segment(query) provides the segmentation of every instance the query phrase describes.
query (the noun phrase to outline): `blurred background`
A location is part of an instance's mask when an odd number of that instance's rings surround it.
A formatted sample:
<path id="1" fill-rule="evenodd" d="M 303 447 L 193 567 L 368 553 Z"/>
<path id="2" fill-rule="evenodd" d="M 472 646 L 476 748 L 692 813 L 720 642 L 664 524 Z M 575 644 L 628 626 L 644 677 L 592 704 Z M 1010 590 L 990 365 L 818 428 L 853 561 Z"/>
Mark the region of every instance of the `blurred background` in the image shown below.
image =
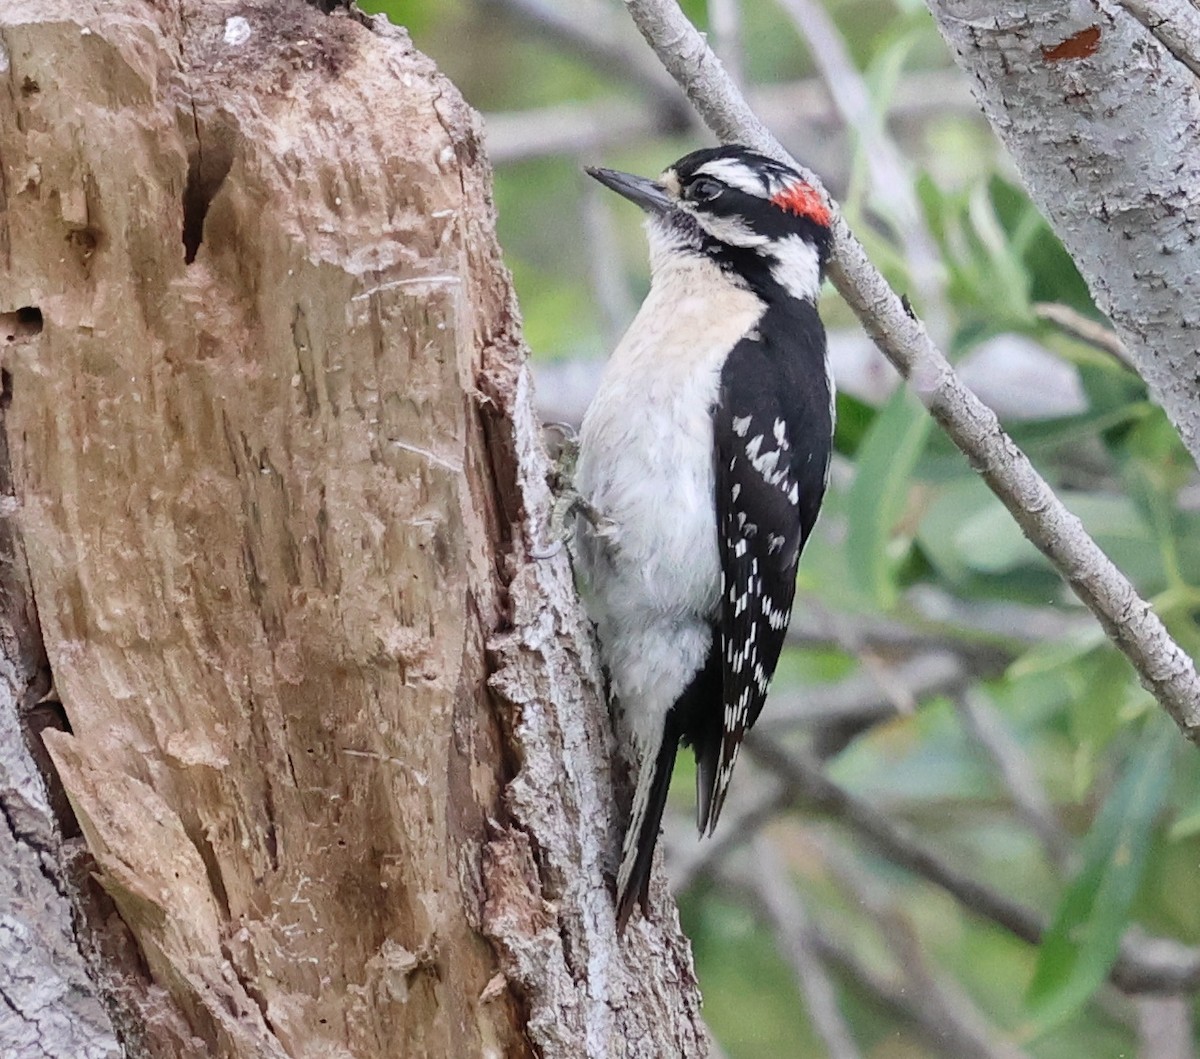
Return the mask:
<path id="1" fill-rule="evenodd" d="M 718 1050 L 732 1059 L 808 1056 L 914 1059 L 918 1056 L 1191 1059 L 1195 986 L 1200 982 L 1200 767 L 1100 631 L 882 359 L 828 286 L 822 304 L 840 390 L 832 491 L 802 562 L 791 641 L 713 841 L 695 839 L 691 755 L 681 755 L 664 842 Z M 684 5 L 783 144 L 824 179 L 878 265 L 910 300 L 967 379 L 1192 655 L 1200 644 L 1200 495 L 1195 468 L 1093 305 L 1074 266 L 1021 188 L 919 0 L 687 0 Z M 648 288 L 648 270 L 638 211 L 584 177 L 584 163 L 654 175 L 683 153 L 711 142 L 616 0 L 371 0 L 410 33 L 482 114 L 495 175 L 500 238 L 516 284 L 545 420 L 579 421 L 603 363 Z"/>

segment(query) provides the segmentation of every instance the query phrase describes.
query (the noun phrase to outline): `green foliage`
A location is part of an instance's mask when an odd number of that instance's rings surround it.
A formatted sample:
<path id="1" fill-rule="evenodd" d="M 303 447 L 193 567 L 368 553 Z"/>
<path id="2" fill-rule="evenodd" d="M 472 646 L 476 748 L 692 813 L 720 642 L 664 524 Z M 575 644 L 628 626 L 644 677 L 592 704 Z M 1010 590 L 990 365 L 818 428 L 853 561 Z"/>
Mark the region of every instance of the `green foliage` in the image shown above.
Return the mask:
<path id="1" fill-rule="evenodd" d="M 1172 760 L 1179 742 L 1177 730 L 1164 718 L 1156 716 L 1147 724 L 1127 763 L 1124 777 L 1106 803 L 1084 845 L 1084 865 L 1064 896 L 1042 946 L 1027 998 L 1034 1025 L 1040 1031 L 1060 1023 L 1081 1007 L 1102 983 L 1116 955 L 1146 864 L 1154 822 L 1169 787 Z"/>
<path id="2" fill-rule="evenodd" d="M 909 492 L 910 479 L 931 429 L 932 419 L 907 391 L 899 390 L 871 424 L 857 450 L 856 475 L 850 493 L 847 513 L 849 530 L 846 544 L 853 572 L 860 588 L 883 609 L 890 609 L 897 600 L 896 553 L 891 537 L 904 512 Z"/>

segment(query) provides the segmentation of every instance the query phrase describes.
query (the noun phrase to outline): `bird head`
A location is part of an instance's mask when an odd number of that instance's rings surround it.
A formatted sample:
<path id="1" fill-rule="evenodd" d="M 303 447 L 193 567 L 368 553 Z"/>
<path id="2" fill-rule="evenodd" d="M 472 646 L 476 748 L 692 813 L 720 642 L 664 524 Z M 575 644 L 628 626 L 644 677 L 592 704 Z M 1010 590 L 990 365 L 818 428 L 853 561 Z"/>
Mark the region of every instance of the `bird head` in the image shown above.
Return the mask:
<path id="1" fill-rule="evenodd" d="M 588 174 L 645 210 L 650 238 L 652 270 L 656 272 L 690 256 L 705 256 L 765 298 L 780 293 L 815 301 L 830 246 L 832 215 L 825 198 L 793 168 L 743 146 L 731 145 L 692 152 L 671 165 L 655 180 L 608 169 L 588 167 Z"/>

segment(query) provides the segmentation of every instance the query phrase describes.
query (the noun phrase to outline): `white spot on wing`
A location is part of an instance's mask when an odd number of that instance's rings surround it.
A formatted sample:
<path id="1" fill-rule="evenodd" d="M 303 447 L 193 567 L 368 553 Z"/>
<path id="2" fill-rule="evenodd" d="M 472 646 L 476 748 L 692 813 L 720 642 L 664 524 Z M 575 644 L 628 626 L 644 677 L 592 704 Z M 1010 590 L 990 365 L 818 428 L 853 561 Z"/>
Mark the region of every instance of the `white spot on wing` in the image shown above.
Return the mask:
<path id="1" fill-rule="evenodd" d="M 749 415 L 742 417 L 734 417 L 732 420 L 732 427 L 736 435 L 740 437 L 745 437 L 752 419 Z"/>

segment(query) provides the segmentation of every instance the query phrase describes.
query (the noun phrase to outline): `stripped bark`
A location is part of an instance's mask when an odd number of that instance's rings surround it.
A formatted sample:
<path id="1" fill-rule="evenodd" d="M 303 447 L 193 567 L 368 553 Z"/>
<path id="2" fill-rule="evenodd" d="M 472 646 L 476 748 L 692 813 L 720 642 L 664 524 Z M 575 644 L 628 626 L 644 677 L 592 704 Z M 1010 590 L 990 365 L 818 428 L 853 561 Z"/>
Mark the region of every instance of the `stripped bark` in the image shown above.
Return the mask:
<path id="1" fill-rule="evenodd" d="M 118 1041 L 70 929 L 72 912 L 63 871 L 63 838 L 31 745 L 26 742 L 26 733 L 38 727 L 39 702 L 50 688 L 48 665 L 43 648 L 23 550 L 11 518 L 12 486 L 8 453 L 2 428 L 6 402 L 0 401 L 0 548 L 0 746 L 0 1055 L 35 1059 L 118 1059 Z M 32 329 L 12 320 L 0 326 L 0 344 L 26 341 Z"/>
<path id="2" fill-rule="evenodd" d="M 89 930 L 112 953 L 131 931 L 143 977 L 123 977 L 125 1009 L 145 1023 L 121 1035 L 152 1056 L 692 1056 L 706 1051 L 689 953 L 661 884 L 652 917 L 617 941 L 611 908 L 612 749 L 591 646 L 565 561 L 530 562 L 524 550 L 548 512 L 545 470 L 512 291 L 500 261 L 477 118 L 401 31 L 344 12 L 328 17 L 298 0 L 9 0 L 1 15 L 0 153 L 6 209 L 0 215 L 0 312 L 33 330 L 2 349 L 16 510 L 50 664 L 72 729 L 46 738 L 102 883 L 121 918 L 92 915 Z"/>

